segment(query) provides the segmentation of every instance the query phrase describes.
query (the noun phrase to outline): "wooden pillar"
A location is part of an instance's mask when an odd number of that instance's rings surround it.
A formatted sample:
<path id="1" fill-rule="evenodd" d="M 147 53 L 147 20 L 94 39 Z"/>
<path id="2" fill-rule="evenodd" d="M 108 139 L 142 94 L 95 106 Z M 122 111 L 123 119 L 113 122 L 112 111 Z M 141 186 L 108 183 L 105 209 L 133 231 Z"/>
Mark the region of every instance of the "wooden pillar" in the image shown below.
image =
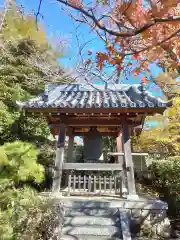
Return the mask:
<path id="1" fill-rule="evenodd" d="M 121 190 L 120 188 L 121 193 L 120 193 L 122 197 L 126 197 L 128 192 L 126 184 L 126 172 L 124 168 L 124 156 L 118 156 L 118 163 L 121 164 L 122 164 L 122 170 L 120 176 L 121 174 Z M 123 152 L 122 136 L 122 132 L 119 132 L 119 134 L 117 138 L 116 137 L 117 148 L 117 152 Z"/>
<path id="2" fill-rule="evenodd" d="M 125 118 L 122 125 L 122 136 L 123 142 L 124 154 L 126 169 L 127 174 L 127 178 L 128 194 L 127 199 L 132 200 L 136 200 L 138 199 L 138 195 L 136 193 L 135 183 L 134 172 L 134 166 L 132 158 L 131 146 L 131 142 L 129 132 L 129 128 L 126 122 L 128 121 Z"/>
<path id="3" fill-rule="evenodd" d="M 67 158 L 67 162 L 72 162 L 73 155 L 74 141 L 73 128 L 69 128 L 68 131 L 69 138 L 68 141 L 68 145 Z M 71 172 L 72 171 L 66 170 L 65 183 L 66 188 L 68 186 L 69 176 Z"/>
<path id="4" fill-rule="evenodd" d="M 62 122 L 60 125 L 60 130 L 58 138 L 56 154 L 55 163 L 55 167 L 53 181 L 52 192 L 55 193 L 60 191 L 61 183 L 62 173 L 62 169 L 64 158 L 64 153 L 65 141 L 66 131 L 65 126 Z"/>
<path id="5" fill-rule="evenodd" d="M 69 133 L 68 136 L 69 134 L 68 146 L 67 161 L 68 162 L 72 162 L 73 152 L 74 145 L 74 141 L 73 128 L 69 128 L 71 129 L 68 129 Z"/>
<path id="6" fill-rule="evenodd" d="M 119 132 L 119 134 L 117 138 L 116 139 L 117 148 L 117 152 L 123 152 L 122 136 L 122 132 Z M 124 162 L 123 161 L 123 156 L 118 156 L 118 163 Z"/>

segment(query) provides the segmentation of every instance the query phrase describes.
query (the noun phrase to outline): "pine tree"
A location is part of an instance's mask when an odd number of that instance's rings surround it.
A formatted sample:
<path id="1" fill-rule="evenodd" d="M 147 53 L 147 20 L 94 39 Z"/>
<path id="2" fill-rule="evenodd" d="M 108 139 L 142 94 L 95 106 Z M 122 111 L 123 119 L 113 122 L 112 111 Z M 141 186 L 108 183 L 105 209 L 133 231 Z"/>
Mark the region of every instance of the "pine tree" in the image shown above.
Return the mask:
<path id="1" fill-rule="evenodd" d="M 28 140 L 28 137 L 31 142 L 34 135 L 38 137 L 43 136 L 46 138 L 49 133 L 45 120 L 34 117 L 25 118 L 17 108 L 15 102 L 18 100 L 24 100 L 37 95 L 44 90 L 44 84 L 48 81 L 58 81 L 63 70 L 59 65 L 57 59 L 62 54 L 56 51 L 47 41 L 45 33 L 42 29 L 42 27 L 37 31 L 35 20 L 32 16 L 26 15 L 21 11 L 19 11 L 13 4 L 6 15 L 0 41 L 1 48 L 0 49 L 0 86 L 1 90 L 0 95 L 0 143 L 2 144 L 7 141 L 11 141 L 17 139 Z M 61 82 L 65 81 L 60 79 Z"/>
<path id="2" fill-rule="evenodd" d="M 9 239 L 43 239 L 44 230 L 49 228 L 49 221 L 53 221 L 53 215 L 51 209 L 52 205 L 41 200 L 33 187 L 39 187 L 45 176 L 45 170 L 43 165 L 47 164 L 48 160 L 53 158 L 48 156 L 53 152 L 48 150 L 52 148 L 48 139 L 49 131 L 45 119 L 36 117 L 24 116 L 22 112 L 16 107 L 16 100 L 25 100 L 35 96 L 44 89 L 44 85 L 47 80 L 58 80 L 58 73 L 63 72 L 57 60 L 60 54 L 53 49 L 46 39 L 45 32 L 41 29 L 37 31 L 34 17 L 22 13 L 16 9 L 15 4 L 12 4 L 6 13 L 1 31 L 0 40 L 0 136 L 0 225 L 0 237 L 2 240 Z M 51 239 L 53 230 L 51 228 L 46 238 Z M 41 148 L 37 149 L 37 141 Z"/>

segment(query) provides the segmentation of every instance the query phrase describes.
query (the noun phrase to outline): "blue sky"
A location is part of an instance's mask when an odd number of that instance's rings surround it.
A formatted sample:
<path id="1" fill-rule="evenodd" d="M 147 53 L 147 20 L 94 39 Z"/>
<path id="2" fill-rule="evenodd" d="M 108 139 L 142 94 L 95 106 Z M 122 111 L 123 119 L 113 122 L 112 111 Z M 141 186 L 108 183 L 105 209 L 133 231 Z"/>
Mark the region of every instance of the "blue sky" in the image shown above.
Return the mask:
<path id="1" fill-rule="evenodd" d="M 76 34 L 75 26 L 72 20 L 68 15 L 68 14 L 63 11 L 58 3 L 56 3 L 56 0 L 43 0 L 41 9 L 41 13 L 43 16 L 43 20 L 40 16 L 39 19 L 43 25 L 47 34 L 47 38 L 49 39 L 53 36 L 59 39 L 63 38 L 68 39 L 70 44 L 65 50 L 64 57 L 59 60 L 66 67 L 72 67 L 76 63 L 77 55 L 77 43 L 75 34 Z M 83 38 L 81 43 L 83 43 L 93 39 L 87 46 L 85 50 L 91 49 L 93 52 L 100 51 L 104 49 L 104 45 L 95 34 L 93 34 L 87 26 L 83 25 L 79 29 Z M 26 12 L 30 13 L 37 12 L 39 0 L 17 0 L 17 5 L 23 5 Z M 152 64 L 151 69 L 154 76 L 158 75 L 159 72 L 161 72 L 161 69 Z M 130 84 L 135 83 L 140 83 L 140 78 L 135 80 L 133 76 L 130 76 L 126 82 Z M 162 95 L 160 91 L 152 88 L 151 92 L 155 95 L 160 96 Z M 150 122 L 146 123 L 152 127 L 158 126 L 156 122 Z M 0 7 L 3 8 L 3 0 L 0 0 Z"/>
<path id="2" fill-rule="evenodd" d="M 58 3 L 54 0 L 55 1 L 49 0 L 43 0 L 42 3 L 41 10 L 41 14 L 42 14 L 44 18 L 39 17 L 39 19 L 44 26 L 47 33 L 49 39 L 52 35 L 54 38 L 65 38 L 69 40 L 69 47 L 66 48 L 64 57 L 60 61 L 67 67 L 71 66 L 76 63 L 77 49 L 76 32 L 75 28 L 75 24 L 65 11 L 63 11 Z M 86 42 L 95 38 L 97 39 L 93 41 L 87 45 L 86 50 L 91 49 L 95 52 L 104 49 L 104 46 L 101 41 L 99 41 L 97 36 L 91 32 L 90 34 L 90 30 L 87 26 L 83 25 L 82 24 L 79 30 L 82 34 L 81 40 L 82 42 Z M 33 11 L 37 12 L 39 0 L 17 0 L 18 5 L 21 4 L 24 6 L 26 12 L 33 12 Z M 3 1 L 1 0 L 0 0 L 1 3 Z M 84 38 L 82 41 L 82 37 Z"/>
<path id="3" fill-rule="evenodd" d="M 66 38 L 69 40 L 69 46 L 65 49 L 64 53 L 64 57 L 59 60 L 66 67 L 72 67 L 76 63 L 77 55 L 77 49 L 76 32 L 74 23 L 67 13 L 61 9 L 60 4 L 57 3 L 56 0 L 42 0 L 41 13 L 43 16 L 43 20 L 40 16 L 39 19 L 44 26 L 48 39 L 52 36 L 57 39 Z M 83 43 L 93 39 L 95 39 L 86 46 L 85 51 L 92 48 L 93 52 L 100 51 L 104 49 L 104 45 L 100 39 L 94 34 L 90 30 L 87 26 L 81 25 L 78 32 L 81 32 L 81 43 Z M 24 5 L 25 11 L 30 13 L 37 12 L 39 0 L 17 0 L 17 5 Z M 139 83 L 141 78 L 135 79 L 131 75 L 125 83 Z M 151 68 L 154 76 L 156 76 L 161 70 L 153 64 Z M 161 95 L 158 90 L 153 90 L 153 94 L 157 95 Z M 0 0 L 1 8 L 3 4 L 3 0 Z"/>

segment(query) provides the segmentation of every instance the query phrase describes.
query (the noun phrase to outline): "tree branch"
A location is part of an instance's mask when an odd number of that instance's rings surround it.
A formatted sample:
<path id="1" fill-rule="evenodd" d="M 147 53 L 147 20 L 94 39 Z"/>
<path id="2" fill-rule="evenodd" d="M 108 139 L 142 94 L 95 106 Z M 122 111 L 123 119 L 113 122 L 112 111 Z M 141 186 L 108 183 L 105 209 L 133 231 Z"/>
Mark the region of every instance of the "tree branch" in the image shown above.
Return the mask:
<path id="1" fill-rule="evenodd" d="M 138 54 L 156 46 L 160 46 L 167 41 L 174 37 L 179 33 L 180 33 L 180 29 L 179 29 L 173 33 L 168 37 L 164 39 L 156 44 L 148 46 L 145 48 L 138 51 L 136 51 L 125 54 L 125 56 L 136 54 Z"/>
<path id="2" fill-rule="evenodd" d="M 38 17 L 39 15 L 42 16 L 40 12 L 42 4 L 42 0 L 39 0 L 39 3 L 37 13 L 35 15 L 36 21 L 36 25 L 38 29 Z"/>
<path id="3" fill-rule="evenodd" d="M 168 22 L 180 21 L 180 17 L 178 16 L 174 17 L 162 18 L 155 18 L 151 20 L 152 21 L 146 24 L 142 27 L 138 29 L 135 29 L 127 31 L 116 31 L 112 29 L 108 28 L 103 24 L 100 23 L 100 22 L 95 16 L 92 10 L 92 9 L 85 10 L 82 6 L 77 6 L 71 3 L 66 0 L 56 0 L 59 2 L 76 10 L 80 12 L 87 17 L 92 20 L 97 27 L 102 30 L 105 31 L 113 36 L 122 37 L 130 37 L 135 36 L 139 34 L 148 29 L 157 23 Z"/>
<path id="4" fill-rule="evenodd" d="M 1 13 L 0 26 L 0 33 L 2 30 L 4 25 L 4 21 L 6 17 L 6 15 L 8 11 L 9 7 L 9 3 L 10 1 L 9 0 L 5 0 L 4 3 L 4 11 L 2 15 Z"/>

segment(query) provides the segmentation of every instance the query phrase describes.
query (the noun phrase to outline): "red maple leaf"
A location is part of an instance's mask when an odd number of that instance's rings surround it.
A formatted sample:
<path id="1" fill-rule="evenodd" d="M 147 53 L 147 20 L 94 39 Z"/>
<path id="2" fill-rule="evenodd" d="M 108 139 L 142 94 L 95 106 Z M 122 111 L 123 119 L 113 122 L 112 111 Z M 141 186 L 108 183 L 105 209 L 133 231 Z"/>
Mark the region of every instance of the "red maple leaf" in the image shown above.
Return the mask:
<path id="1" fill-rule="evenodd" d="M 133 54 L 132 57 L 134 60 L 138 60 L 138 56 L 139 58 L 138 54 Z"/>
<path id="2" fill-rule="evenodd" d="M 116 69 L 119 73 L 122 69 L 120 65 L 116 65 Z"/>
<path id="3" fill-rule="evenodd" d="M 148 83 L 147 82 L 147 78 L 144 76 L 141 77 L 141 82 L 144 84 Z"/>

